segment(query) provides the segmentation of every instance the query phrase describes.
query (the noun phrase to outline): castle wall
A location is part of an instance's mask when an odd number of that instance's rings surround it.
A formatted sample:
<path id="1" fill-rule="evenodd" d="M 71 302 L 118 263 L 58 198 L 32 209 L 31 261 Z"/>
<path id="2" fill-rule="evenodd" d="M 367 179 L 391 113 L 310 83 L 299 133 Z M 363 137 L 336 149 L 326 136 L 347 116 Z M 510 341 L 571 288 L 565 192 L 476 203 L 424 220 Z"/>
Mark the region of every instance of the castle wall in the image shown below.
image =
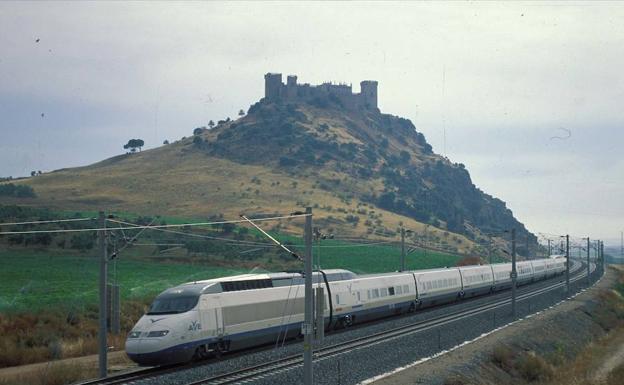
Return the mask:
<path id="1" fill-rule="evenodd" d="M 267 73 L 265 76 L 265 98 L 272 101 L 309 102 L 317 98 L 326 99 L 336 99 L 344 108 L 353 110 L 362 108 L 369 109 L 377 109 L 377 81 L 363 81 L 360 83 L 361 87 L 361 93 L 357 94 L 353 94 L 351 85 L 341 84 L 326 83 L 316 86 L 312 86 L 309 84 L 297 84 L 297 76 L 289 75 L 286 84 L 282 84 L 282 75 Z"/>

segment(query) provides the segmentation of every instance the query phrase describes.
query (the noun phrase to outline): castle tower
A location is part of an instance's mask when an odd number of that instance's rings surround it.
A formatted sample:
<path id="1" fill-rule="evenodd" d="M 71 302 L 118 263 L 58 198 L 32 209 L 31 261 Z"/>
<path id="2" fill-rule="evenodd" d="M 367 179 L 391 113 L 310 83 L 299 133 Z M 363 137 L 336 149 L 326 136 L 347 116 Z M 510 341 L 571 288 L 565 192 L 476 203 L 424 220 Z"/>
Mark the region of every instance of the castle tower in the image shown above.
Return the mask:
<path id="1" fill-rule="evenodd" d="M 266 73 L 265 76 L 265 99 L 274 101 L 279 99 L 281 95 L 281 90 L 283 85 L 282 80 L 282 74 L 278 73 Z"/>
<path id="2" fill-rule="evenodd" d="M 286 96 L 287 100 L 292 101 L 296 100 L 297 94 L 297 76 L 295 75 L 289 75 L 287 77 L 286 92 Z"/>
<path id="3" fill-rule="evenodd" d="M 377 91 L 378 81 L 363 81 L 360 83 L 361 87 L 361 94 L 362 102 L 367 108 L 376 109 L 378 108 L 377 103 L 378 100 L 377 95 Z"/>

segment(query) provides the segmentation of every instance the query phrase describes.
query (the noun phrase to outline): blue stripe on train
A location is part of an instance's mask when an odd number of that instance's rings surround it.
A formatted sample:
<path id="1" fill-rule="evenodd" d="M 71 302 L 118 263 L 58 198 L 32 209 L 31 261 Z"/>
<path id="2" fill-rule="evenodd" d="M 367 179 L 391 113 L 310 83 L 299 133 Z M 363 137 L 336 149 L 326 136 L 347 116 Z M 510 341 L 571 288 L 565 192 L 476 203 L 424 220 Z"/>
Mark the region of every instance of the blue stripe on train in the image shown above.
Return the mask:
<path id="1" fill-rule="evenodd" d="M 158 359 L 173 356 L 179 352 L 185 352 L 192 348 L 194 354 L 194 348 L 199 345 L 203 345 L 218 342 L 220 338 L 212 337 L 210 338 L 202 339 L 176 345 L 159 351 L 147 353 L 128 353 L 128 355 L 133 361 L 140 362 L 150 362 L 161 361 Z M 271 334 L 283 333 L 292 330 L 301 328 L 301 322 L 293 323 L 239 333 L 224 336 L 224 340 L 237 341 L 249 338 Z M 346 312 L 336 315 L 334 318 L 346 315 L 352 315 L 359 316 L 384 312 L 390 313 L 398 308 L 409 307 L 413 301 L 408 301 L 390 305 L 385 305 L 368 309 L 361 310 L 353 312 Z M 351 308 L 358 308 L 364 305 L 356 305 Z"/>

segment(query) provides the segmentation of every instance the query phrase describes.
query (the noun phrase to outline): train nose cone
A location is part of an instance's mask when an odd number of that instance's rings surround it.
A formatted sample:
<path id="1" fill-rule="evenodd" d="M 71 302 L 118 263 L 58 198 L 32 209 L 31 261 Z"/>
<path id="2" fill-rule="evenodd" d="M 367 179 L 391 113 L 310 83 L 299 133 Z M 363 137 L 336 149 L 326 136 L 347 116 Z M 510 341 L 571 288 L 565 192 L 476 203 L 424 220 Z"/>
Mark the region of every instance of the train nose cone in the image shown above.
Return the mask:
<path id="1" fill-rule="evenodd" d="M 175 345 L 176 338 L 179 334 L 169 325 L 157 323 L 156 325 L 142 325 L 144 330 L 140 332 L 132 332 L 126 340 L 125 348 L 127 356 L 133 361 L 142 366 L 155 366 L 190 361 L 194 352 L 194 346 L 186 346 L 189 344 Z M 167 331 L 166 335 L 162 335 L 161 331 Z"/>

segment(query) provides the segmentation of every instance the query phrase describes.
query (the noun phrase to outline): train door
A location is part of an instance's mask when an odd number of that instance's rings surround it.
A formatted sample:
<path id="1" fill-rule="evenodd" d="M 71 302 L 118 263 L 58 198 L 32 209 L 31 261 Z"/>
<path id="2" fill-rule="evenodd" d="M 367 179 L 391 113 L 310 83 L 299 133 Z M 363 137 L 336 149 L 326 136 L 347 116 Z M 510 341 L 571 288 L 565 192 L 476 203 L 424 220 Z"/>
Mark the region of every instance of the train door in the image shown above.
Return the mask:
<path id="1" fill-rule="evenodd" d="M 201 312 L 201 319 L 202 329 L 205 336 L 220 337 L 224 335 L 224 330 L 222 310 L 219 298 L 217 297 L 203 297 L 200 308 Z"/>

